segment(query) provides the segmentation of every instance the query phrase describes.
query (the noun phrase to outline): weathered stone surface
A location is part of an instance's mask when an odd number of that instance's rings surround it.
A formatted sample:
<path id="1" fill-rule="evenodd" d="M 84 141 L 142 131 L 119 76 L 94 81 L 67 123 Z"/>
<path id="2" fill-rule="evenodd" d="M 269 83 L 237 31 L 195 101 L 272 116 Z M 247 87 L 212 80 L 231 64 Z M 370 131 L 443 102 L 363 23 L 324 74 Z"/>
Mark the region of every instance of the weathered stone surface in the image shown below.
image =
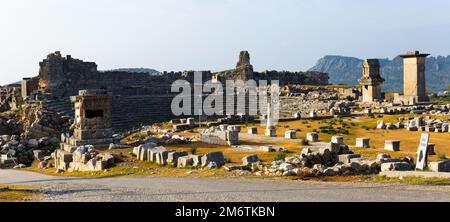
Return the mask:
<path id="1" fill-rule="evenodd" d="M 280 170 L 284 172 L 286 172 L 290 171 L 294 169 L 293 165 L 288 163 L 282 163 L 279 167 Z"/>
<path id="2" fill-rule="evenodd" d="M 37 160 L 43 160 L 43 159 L 45 155 L 44 151 L 42 150 L 33 150 L 34 159 Z"/>
<path id="3" fill-rule="evenodd" d="M 385 81 L 380 74 L 380 63 L 378 59 L 366 59 L 363 63 L 363 71 L 362 76 L 359 80 L 359 82 L 362 87 L 362 102 L 371 103 L 382 100 L 381 84 Z"/>
<path id="4" fill-rule="evenodd" d="M 167 164 L 177 166 L 178 164 L 178 158 L 181 157 L 189 155 L 187 154 L 189 153 L 182 151 L 184 152 L 169 152 L 168 155 L 167 160 Z"/>
<path id="5" fill-rule="evenodd" d="M 285 132 L 285 138 L 288 139 L 297 139 L 297 131 L 293 130 L 289 130 Z"/>
<path id="6" fill-rule="evenodd" d="M 160 151 L 162 152 L 157 152 L 156 155 L 156 160 L 155 162 L 160 165 L 165 165 L 167 164 L 167 160 L 169 151 Z"/>
<path id="7" fill-rule="evenodd" d="M 318 133 L 313 132 L 311 133 L 307 133 L 307 140 L 311 142 L 317 142 L 319 141 L 319 137 Z"/>
<path id="8" fill-rule="evenodd" d="M 39 145 L 39 143 L 37 139 L 32 139 L 28 140 L 28 147 L 33 148 L 37 148 Z"/>
<path id="9" fill-rule="evenodd" d="M 271 128 L 267 128 L 265 131 L 265 136 L 270 137 L 276 137 L 277 135 L 277 131 L 275 127 L 269 127 Z"/>
<path id="10" fill-rule="evenodd" d="M 377 156 L 377 160 L 379 160 L 387 158 L 391 158 L 392 157 L 388 154 L 378 154 Z"/>
<path id="11" fill-rule="evenodd" d="M 381 170 L 382 172 L 387 171 L 409 171 L 413 170 L 410 164 L 405 162 L 396 162 L 392 163 L 383 163 L 381 166 Z"/>
<path id="12" fill-rule="evenodd" d="M 254 154 L 256 155 L 247 156 L 242 159 L 243 165 L 244 166 L 251 166 L 252 164 L 259 163 L 260 159 L 259 161 L 258 155 Z"/>
<path id="13" fill-rule="evenodd" d="M 248 130 L 248 134 L 254 135 L 258 134 L 258 130 L 257 127 L 249 127 L 247 128 Z"/>
<path id="14" fill-rule="evenodd" d="M 436 155 L 435 148 L 436 145 L 434 144 L 428 144 L 427 150 L 427 154 L 433 156 L 431 155 Z"/>
<path id="15" fill-rule="evenodd" d="M 445 160 L 437 162 L 432 162 L 428 165 L 430 165 L 430 170 L 432 170 L 434 172 L 450 172 L 450 160 Z"/>
<path id="16" fill-rule="evenodd" d="M 243 166 L 239 165 L 235 166 L 226 166 L 223 168 L 227 171 L 232 171 L 243 170 L 244 168 Z"/>
<path id="17" fill-rule="evenodd" d="M 162 152 L 164 152 L 168 150 L 164 147 L 160 146 L 156 147 L 155 147 L 151 149 L 148 149 L 149 154 L 148 155 L 149 158 L 148 159 L 149 162 L 156 162 L 157 158 L 158 155 Z"/>
<path id="18" fill-rule="evenodd" d="M 384 121 L 380 121 L 379 123 L 378 121 L 377 128 L 378 129 L 386 129 L 386 125 Z"/>
<path id="19" fill-rule="evenodd" d="M 259 150 L 263 152 L 273 152 L 277 151 L 272 147 L 274 146 L 263 146 L 259 147 Z"/>
<path id="20" fill-rule="evenodd" d="M 332 143 L 337 144 L 343 145 L 344 143 L 344 137 L 342 136 L 333 136 L 331 140 Z"/>
<path id="21" fill-rule="evenodd" d="M 40 163 L 39 161 L 38 168 L 41 169 L 46 169 L 48 167 L 49 163 L 45 161 L 41 161 Z"/>
<path id="22" fill-rule="evenodd" d="M 357 154 L 343 154 L 345 155 L 340 155 L 338 156 L 339 160 L 339 162 L 344 163 L 342 164 L 347 164 L 351 162 L 351 159 L 360 158 L 361 158 L 361 155 Z"/>
<path id="23" fill-rule="evenodd" d="M 130 146 L 126 144 L 116 144 L 112 143 L 110 144 L 108 149 L 110 150 L 119 149 L 125 149 L 130 148 Z"/>
<path id="24" fill-rule="evenodd" d="M 182 168 L 193 167 L 194 163 L 194 158 L 198 158 L 198 156 L 190 155 L 186 156 L 182 156 L 178 158 L 177 162 L 177 166 L 178 168 Z"/>
<path id="25" fill-rule="evenodd" d="M 385 150 L 393 151 L 395 152 L 399 152 L 400 150 L 400 141 L 398 140 L 386 140 L 385 143 Z"/>
<path id="26" fill-rule="evenodd" d="M 370 148 L 370 139 L 368 138 L 357 138 L 356 140 L 356 144 L 355 146 L 359 148 Z"/>
<path id="27" fill-rule="evenodd" d="M 205 155 L 201 158 L 201 162 L 202 162 L 201 166 L 203 167 L 207 167 L 208 165 L 212 163 L 216 165 L 214 166 L 220 167 L 224 165 L 225 163 L 225 158 L 222 152 L 213 152 Z"/>
<path id="28" fill-rule="evenodd" d="M 401 162 L 401 159 L 397 158 L 380 158 L 382 159 L 377 159 L 377 160 L 380 164 L 383 163 L 390 163 Z"/>
<path id="29" fill-rule="evenodd" d="M 220 125 L 218 128 L 214 127 L 210 127 L 212 128 L 206 130 L 202 130 L 200 133 L 200 138 L 203 142 L 211 144 L 224 145 L 232 146 L 235 145 L 239 145 L 239 133 L 239 129 L 235 126 Z"/>

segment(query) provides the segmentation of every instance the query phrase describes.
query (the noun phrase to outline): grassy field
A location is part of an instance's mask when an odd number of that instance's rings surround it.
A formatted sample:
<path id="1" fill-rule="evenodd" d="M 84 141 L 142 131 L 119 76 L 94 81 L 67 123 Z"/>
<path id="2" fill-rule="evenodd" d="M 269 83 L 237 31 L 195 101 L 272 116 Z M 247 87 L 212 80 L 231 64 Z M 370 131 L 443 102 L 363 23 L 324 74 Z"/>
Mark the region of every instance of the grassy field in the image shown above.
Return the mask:
<path id="1" fill-rule="evenodd" d="M 23 201 L 36 199 L 42 196 L 43 195 L 39 193 L 39 188 L 35 187 L 28 186 L 8 185 L 4 185 L 0 184 L 0 202 L 19 202 Z"/>

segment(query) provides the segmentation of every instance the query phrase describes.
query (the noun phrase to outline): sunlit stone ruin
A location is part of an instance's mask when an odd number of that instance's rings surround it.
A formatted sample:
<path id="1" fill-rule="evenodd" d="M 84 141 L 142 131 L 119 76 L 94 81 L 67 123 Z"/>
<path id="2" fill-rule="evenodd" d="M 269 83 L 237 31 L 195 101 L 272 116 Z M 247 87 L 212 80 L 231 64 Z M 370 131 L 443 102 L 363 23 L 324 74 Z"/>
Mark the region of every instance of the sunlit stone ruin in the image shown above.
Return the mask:
<path id="1" fill-rule="evenodd" d="M 328 73 L 312 72 L 266 71 L 258 72 L 251 63 L 249 51 L 241 51 L 235 68 L 219 72 L 203 71 L 158 72 L 152 73 L 125 71 L 98 71 L 96 63 L 83 61 L 55 51 L 40 63 L 38 76 L 23 79 L 20 83 L 2 87 L 0 95 L 0 109 L 4 114 L 0 122 L 1 168 L 30 166 L 33 161 L 37 160 L 41 169 L 56 168 L 58 172 L 71 171 L 106 171 L 119 163 L 128 149 L 133 158 L 161 166 L 195 169 L 200 168 L 215 169 L 223 167 L 226 171 L 237 172 L 241 175 L 253 174 L 259 176 L 330 176 L 375 174 L 386 172 L 413 171 L 416 167 L 415 157 L 393 158 L 389 154 L 398 154 L 409 148 L 404 145 L 403 138 L 388 138 L 381 140 L 364 135 L 353 136 L 349 132 L 350 127 L 389 134 L 393 129 L 405 133 L 420 132 L 441 135 L 450 133 L 449 104 L 431 102 L 426 90 L 425 69 L 427 55 L 414 50 L 404 54 L 404 88 L 402 93 L 383 92 L 383 85 L 386 81 L 381 74 L 380 61 L 376 59 L 365 59 L 362 64 L 362 75 L 357 86 L 330 85 Z M 232 88 L 234 104 L 229 105 L 225 100 L 221 112 L 210 115 L 195 110 L 212 92 L 200 92 L 199 100 L 192 98 L 186 100 L 191 106 L 189 114 L 175 115 L 171 108 L 172 102 L 179 92 L 172 92 L 172 84 L 178 80 L 183 80 L 194 90 L 187 92 L 191 96 L 198 85 L 194 83 L 196 73 L 200 74 L 202 82 L 224 83 L 228 80 L 256 81 L 256 91 L 267 95 L 267 101 L 249 102 L 250 92 L 236 87 Z M 279 104 L 280 108 L 279 119 L 275 119 L 272 107 L 274 106 L 270 90 L 277 81 L 280 87 Z M 422 115 L 374 121 L 372 126 L 359 125 L 360 118 L 381 118 L 385 115 Z M 433 172 L 450 172 L 448 160 L 432 161 L 427 165 Z M 427 146 L 427 156 L 436 156 L 442 147 L 430 142 Z M 358 151 L 377 148 L 378 158 L 363 157 Z M 227 158 L 228 153 L 239 154 L 243 164 L 236 164 L 236 158 Z M 268 164 L 261 158 L 272 154 L 276 158 Z M 237 102 L 243 102 L 246 109 L 236 110 Z M 301 148 L 301 153 L 292 153 L 290 146 Z M 259 85 L 261 80 L 267 81 L 267 89 Z"/>

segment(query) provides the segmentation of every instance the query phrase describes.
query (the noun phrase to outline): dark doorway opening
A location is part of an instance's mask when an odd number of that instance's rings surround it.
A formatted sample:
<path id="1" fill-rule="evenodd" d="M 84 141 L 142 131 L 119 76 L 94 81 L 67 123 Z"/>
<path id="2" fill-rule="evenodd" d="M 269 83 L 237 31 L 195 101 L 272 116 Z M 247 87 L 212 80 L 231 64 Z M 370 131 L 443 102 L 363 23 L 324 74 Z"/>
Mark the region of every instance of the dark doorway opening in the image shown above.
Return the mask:
<path id="1" fill-rule="evenodd" d="M 91 119 L 92 118 L 101 118 L 105 115 L 104 114 L 103 110 L 85 110 L 85 118 Z"/>

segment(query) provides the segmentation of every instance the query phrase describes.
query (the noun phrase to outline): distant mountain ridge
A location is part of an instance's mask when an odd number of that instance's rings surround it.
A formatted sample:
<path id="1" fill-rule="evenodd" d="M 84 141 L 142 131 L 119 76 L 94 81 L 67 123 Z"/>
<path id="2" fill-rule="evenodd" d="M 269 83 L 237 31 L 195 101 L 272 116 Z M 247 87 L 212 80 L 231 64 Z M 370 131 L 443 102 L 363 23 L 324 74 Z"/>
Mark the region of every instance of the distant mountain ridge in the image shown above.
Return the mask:
<path id="1" fill-rule="evenodd" d="M 363 60 L 358 58 L 332 55 L 328 55 L 318 60 L 315 66 L 308 71 L 316 71 L 329 73 L 330 79 L 330 83 L 335 84 L 345 84 L 354 85 L 359 84 L 358 81 L 362 74 L 362 64 Z M 450 83 L 450 56 L 445 57 L 441 56 L 436 57 L 428 57 L 426 63 L 426 72 L 427 88 L 435 92 L 447 90 Z M 388 59 L 380 59 L 381 71 L 382 77 L 386 80 L 382 86 L 384 91 L 397 91 L 401 92 L 403 89 L 403 60 L 401 57 L 397 57 L 392 60 Z"/>

